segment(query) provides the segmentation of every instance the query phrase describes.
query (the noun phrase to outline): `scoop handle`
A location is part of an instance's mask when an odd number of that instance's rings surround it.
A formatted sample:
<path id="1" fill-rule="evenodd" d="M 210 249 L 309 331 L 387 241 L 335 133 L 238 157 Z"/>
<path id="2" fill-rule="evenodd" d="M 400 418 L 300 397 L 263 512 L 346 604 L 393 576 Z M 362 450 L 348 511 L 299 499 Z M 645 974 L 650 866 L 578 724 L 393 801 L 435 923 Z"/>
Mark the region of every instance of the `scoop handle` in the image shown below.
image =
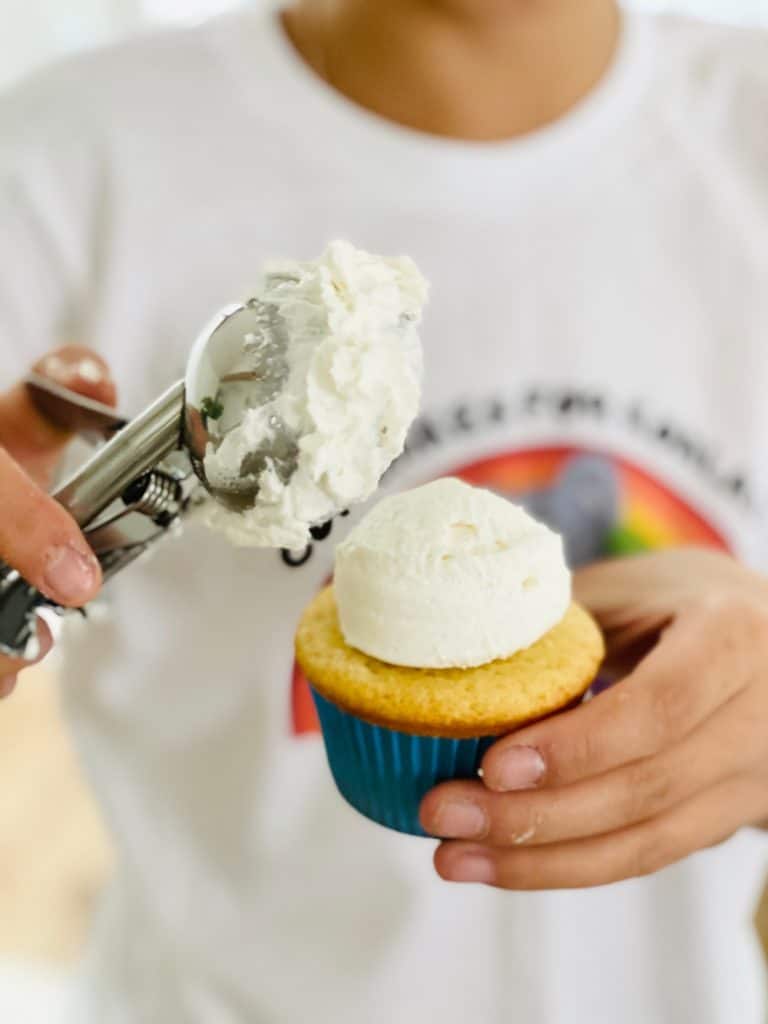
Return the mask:
<path id="1" fill-rule="evenodd" d="M 130 485 L 149 472 L 180 445 L 184 402 L 184 383 L 180 381 L 172 386 L 93 455 L 53 496 L 73 517 L 88 537 L 88 528 Z M 59 608 L 9 567 L 0 562 L 0 652 L 13 657 L 32 658 L 36 657 L 36 611 L 43 607 Z M 121 551 L 113 549 L 99 550 L 96 555 L 111 575 L 134 558 L 143 545 L 135 542 Z"/>
<path id="2" fill-rule="evenodd" d="M 95 443 L 108 440 L 118 431 L 124 428 L 128 421 L 116 413 L 111 407 L 76 393 L 35 372 L 30 372 L 23 382 L 30 399 L 40 413 L 53 424 L 69 431 L 77 433 L 86 440 Z"/>
<path id="3" fill-rule="evenodd" d="M 110 503 L 120 496 L 131 482 L 153 468 L 180 444 L 184 403 L 184 381 L 178 381 L 93 455 L 53 496 L 68 510 L 81 528 L 87 527 Z"/>

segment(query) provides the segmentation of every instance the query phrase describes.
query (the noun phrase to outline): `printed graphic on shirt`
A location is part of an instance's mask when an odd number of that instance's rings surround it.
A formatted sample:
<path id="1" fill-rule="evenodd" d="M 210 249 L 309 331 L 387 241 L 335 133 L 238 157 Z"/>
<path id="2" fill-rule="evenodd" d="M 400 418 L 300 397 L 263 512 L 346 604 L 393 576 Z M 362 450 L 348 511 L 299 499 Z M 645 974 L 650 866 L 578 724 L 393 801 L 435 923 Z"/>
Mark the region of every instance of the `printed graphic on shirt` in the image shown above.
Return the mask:
<path id="1" fill-rule="evenodd" d="M 728 551 L 726 539 L 693 507 L 644 470 L 621 457 L 574 446 L 534 447 L 500 454 L 456 468 L 451 474 L 473 485 L 486 487 L 523 506 L 562 535 L 569 564 L 575 569 L 596 559 L 684 545 L 708 546 Z M 292 723 L 295 736 L 316 732 L 320 729 L 308 685 L 300 669 L 295 665 L 292 683 Z"/>

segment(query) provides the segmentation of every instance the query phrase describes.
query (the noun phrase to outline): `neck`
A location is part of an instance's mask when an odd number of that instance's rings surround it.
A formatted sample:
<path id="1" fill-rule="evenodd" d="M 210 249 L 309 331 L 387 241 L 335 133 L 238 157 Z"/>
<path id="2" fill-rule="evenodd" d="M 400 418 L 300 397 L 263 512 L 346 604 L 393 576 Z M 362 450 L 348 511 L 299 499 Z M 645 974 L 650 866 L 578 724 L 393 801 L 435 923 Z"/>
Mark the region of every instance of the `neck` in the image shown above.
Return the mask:
<path id="1" fill-rule="evenodd" d="M 296 49 L 319 76 L 352 101 L 392 121 L 429 134 L 479 141 L 509 140 L 535 130 L 563 116 L 598 84 L 614 57 L 620 28 L 620 14 L 615 0 L 463 0 L 444 0 L 298 0 L 284 14 L 284 26 Z"/>

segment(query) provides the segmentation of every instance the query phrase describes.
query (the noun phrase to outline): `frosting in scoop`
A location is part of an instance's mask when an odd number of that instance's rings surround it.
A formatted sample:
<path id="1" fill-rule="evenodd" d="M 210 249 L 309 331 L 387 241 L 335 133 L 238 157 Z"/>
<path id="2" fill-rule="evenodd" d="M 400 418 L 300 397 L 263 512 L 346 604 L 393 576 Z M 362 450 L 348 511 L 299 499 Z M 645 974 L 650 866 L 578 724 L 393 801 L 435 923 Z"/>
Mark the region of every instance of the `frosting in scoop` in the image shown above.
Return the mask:
<path id="1" fill-rule="evenodd" d="M 258 497 L 254 508 L 237 513 L 210 502 L 207 509 L 208 523 L 239 545 L 301 548 L 307 543 L 310 528 L 374 493 L 384 472 L 402 451 L 409 426 L 418 414 L 423 356 L 417 331 L 427 291 L 426 283 L 410 257 L 382 258 L 341 241 L 331 243 L 318 261 L 284 262 L 270 266 L 258 298 L 279 314 L 286 343 L 284 380 L 268 401 L 247 410 L 239 426 L 226 432 L 218 445 L 210 445 L 204 463 L 207 479 L 219 488 L 238 476 L 246 458 L 274 449 L 278 433 L 290 452 L 291 472 L 276 458 L 257 459 Z M 247 364 L 249 351 L 259 339 L 244 338 L 243 365 Z"/>

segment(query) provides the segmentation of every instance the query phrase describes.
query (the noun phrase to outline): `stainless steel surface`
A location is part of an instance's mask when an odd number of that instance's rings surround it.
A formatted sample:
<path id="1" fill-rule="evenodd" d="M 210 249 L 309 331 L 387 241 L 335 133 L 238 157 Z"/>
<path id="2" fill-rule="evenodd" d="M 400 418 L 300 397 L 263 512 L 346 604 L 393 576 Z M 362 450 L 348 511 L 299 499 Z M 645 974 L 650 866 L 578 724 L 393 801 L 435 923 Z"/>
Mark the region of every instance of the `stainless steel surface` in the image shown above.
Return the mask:
<path id="1" fill-rule="evenodd" d="M 110 407 L 73 392 L 38 374 L 30 372 L 25 379 L 24 383 L 30 398 L 41 414 L 56 426 L 75 432 L 93 443 L 110 439 L 116 432 L 126 426 L 127 420 L 119 415 Z"/>
<path id="2" fill-rule="evenodd" d="M 37 629 L 36 610 L 50 603 L 22 578 L 18 572 L 0 563 L 0 654 L 12 658 L 19 658 L 31 661 L 39 656 L 39 643 Z"/>
<path id="3" fill-rule="evenodd" d="M 157 468 L 134 480 L 122 494 L 120 500 L 84 532 L 99 560 L 105 582 L 146 550 L 150 545 L 176 527 L 180 520 L 202 489 L 185 453 L 176 451 Z"/>
<path id="4" fill-rule="evenodd" d="M 291 436 L 277 416 L 273 417 L 271 438 L 254 451 L 249 451 L 231 478 L 210 480 L 203 463 L 209 446 L 218 447 L 230 432 L 238 427 L 249 409 L 263 407 L 279 395 L 288 376 L 287 353 L 287 333 L 284 322 L 276 306 L 255 298 L 244 304 L 229 307 L 208 325 L 193 347 L 187 364 L 184 438 L 196 473 L 215 499 L 230 508 L 239 511 L 252 507 L 257 499 L 259 475 L 267 465 L 272 465 L 285 482 L 296 468 L 297 439 Z"/>
<path id="5" fill-rule="evenodd" d="M 181 438 L 181 426 L 184 403 L 184 382 L 178 381 L 140 415 L 132 421 L 78 470 L 54 495 L 82 527 L 87 526 L 138 477 L 155 467 L 166 456 L 179 445 Z"/>

